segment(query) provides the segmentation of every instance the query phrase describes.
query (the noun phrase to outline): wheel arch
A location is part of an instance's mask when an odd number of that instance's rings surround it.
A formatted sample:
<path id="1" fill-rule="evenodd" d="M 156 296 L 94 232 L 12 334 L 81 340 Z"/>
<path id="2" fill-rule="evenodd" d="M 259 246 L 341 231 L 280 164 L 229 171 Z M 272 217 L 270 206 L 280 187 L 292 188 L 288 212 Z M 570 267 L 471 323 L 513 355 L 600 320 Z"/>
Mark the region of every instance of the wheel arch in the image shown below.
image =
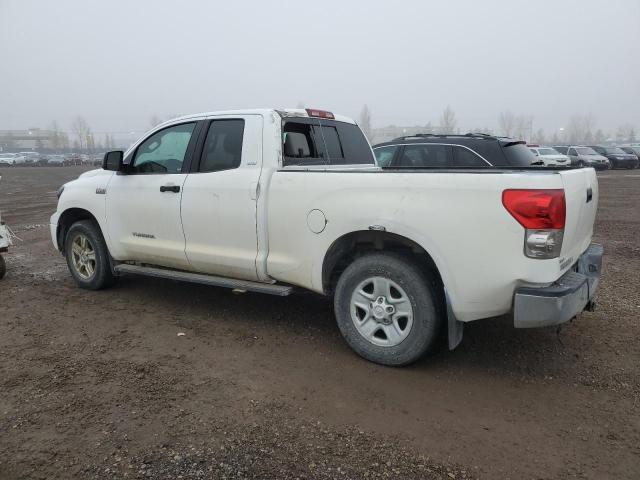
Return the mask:
<path id="1" fill-rule="evenodd" d="M 58 248 L 60 252 L 64 253 L 65 249 L 64 244 L 66 234 L 70 227 L 75 223 L 82 220 L 90 220 L 94 222 L 102 234 L 102 230 L 97 219 L 90 211 L 83 208 L 73 207 L 65 210 L 60 216 L 57 224 L 56 237 Z"/>
<path id="2" fill-rule="evenodd" d="M 416 241 L 406 236 L 385 231 L 367 230 L 360 230 L 345 234 L 335 240 L 325 254 L 322 267 L 322 285 L 324 293 L 328 295 L 333 295 L 336 283 L 341 273 L 349 263 L 360 256 L 370 252 L 378 252 L 391 251 L 402 255 L 418 263 L 421 270 L 430 273 L 436 285 L 435 286 L 439 295 L 440 306 L 448 324 L 447 333 L 449 348 L 453 349 L 461 342 L 463 323 L 456 319 L 451 303 L 451 299 L 442 270 L 428 251 Z"/>
<path id="3" fill-rule="evenodd" d="M 325 254 L 322 267 L 322 284 L 325 294 L 331 294 L 339 275 L 353 259 L 369 252 L 392 251 L 417 260 L 421 267 L 434 274 L 440 285 L 444 287 L 442 276 L 438 267 L 432 256 L 417 242 L 405 236 L 385 231 L 365 230 L 360 230 L 345 234 L 335 240 Z"/>

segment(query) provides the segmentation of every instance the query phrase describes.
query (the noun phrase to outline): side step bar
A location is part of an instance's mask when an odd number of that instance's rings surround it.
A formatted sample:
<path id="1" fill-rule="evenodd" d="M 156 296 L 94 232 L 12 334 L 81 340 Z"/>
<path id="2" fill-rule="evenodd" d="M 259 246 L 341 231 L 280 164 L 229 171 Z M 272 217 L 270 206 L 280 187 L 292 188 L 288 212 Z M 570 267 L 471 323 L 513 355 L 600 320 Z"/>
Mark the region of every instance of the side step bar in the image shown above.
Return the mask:
<path id="1" fill-rule="evenodd" d="M 174 280 L 228 288 L 270 294 L 280 296 L 286 296 L 292 293 L 293 287 L 284 285 L 268 284 L 243 280 L 237 280 L 228 278 L 182 271 L 127 264 L 117 264 L 113 269 L 119 274 L 126 273 Z"/>

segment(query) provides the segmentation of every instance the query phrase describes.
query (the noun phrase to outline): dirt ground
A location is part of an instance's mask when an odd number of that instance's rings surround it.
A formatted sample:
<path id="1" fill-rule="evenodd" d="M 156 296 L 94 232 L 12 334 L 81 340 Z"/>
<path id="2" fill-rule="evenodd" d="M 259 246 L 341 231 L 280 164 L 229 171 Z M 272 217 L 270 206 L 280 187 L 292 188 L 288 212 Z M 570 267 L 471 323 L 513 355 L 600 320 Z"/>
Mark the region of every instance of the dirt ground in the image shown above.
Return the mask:
<path id="1" fill-rule="evenodd" d="M 505 318 L 467 324 L 462 345 L 453 352 L 443 351 L 405 369 L 386 368 L 364 361 L 351 352 L 338 334 L 329 300 L 308 294 L 282 298 L 256 294 L 235 295 L 228 290 L 152 279 L 124 278 L 113 289 L 92 293 L 75 287 L 62 257 L 52 249 L 47 222 L 55 206 L 55 189 L 81 172 L 81 168 L 0 168 L 0 207 L 4 219 L 21 239 L 7 254 L 8 274 L 0 283 L 0 479 L 91 478 L 250 478 L 361 479 L 365 478 L 604 479 L 639 479 L 640 469 L 640 170 L 599 173 L 601 195 L 595 240 L 605 245 L 605 265 L 597 312 L 583 315 L 561 329 L 514 330 Z"/>

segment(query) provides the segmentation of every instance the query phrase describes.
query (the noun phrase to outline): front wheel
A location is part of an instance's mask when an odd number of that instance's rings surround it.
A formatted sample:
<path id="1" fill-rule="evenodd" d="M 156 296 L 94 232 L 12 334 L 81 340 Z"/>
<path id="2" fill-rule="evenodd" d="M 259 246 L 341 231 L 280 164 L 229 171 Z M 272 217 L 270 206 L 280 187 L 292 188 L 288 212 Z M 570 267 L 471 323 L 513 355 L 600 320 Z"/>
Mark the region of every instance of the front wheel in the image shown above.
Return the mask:
<path id="1" fill-rule="evenodd" d="M 361 257 L 348 266 L 339 278 L 334 299 L 335 316 L 342 335 L 353 350 L 369 361 L 390 366 L 401 366 L 414 362 L 424 355 L 435 343 L 443 317 L 440 306 L 442 302 L 436 284 L 428 273 L 422 271 L 402 256 L 390 253 L 374 253 Z"/>
<path id="2" fill-rule="evenodd" d="M 116 278 L 113 274 L 110 263 L 108 249 L 98 226 L 93 221 L 83 220 L 75 223 L 70 227 L 66 235 L 64 244 L 66 260 L 71 273 L 79 287 L 91 290 L 98 290 L 112 285 Z"/>

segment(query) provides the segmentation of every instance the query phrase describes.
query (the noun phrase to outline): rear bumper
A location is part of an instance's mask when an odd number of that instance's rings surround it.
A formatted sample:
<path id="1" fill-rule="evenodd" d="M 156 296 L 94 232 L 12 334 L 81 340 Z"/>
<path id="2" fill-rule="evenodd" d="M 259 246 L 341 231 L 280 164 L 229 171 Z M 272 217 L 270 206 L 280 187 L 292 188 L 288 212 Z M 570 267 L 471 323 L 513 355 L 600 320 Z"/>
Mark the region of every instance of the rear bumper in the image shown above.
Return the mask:
<path id="1" fill-rule="evenodd" d="M 591 244 L 589 248 L 582 254 L 573 268 L 551 285 L 547 287 L 521 287 L 516 289 L 514 301 L 514 327 L 519 328 L 533 328 L 561 324 L 573 318 L 587 307 L 591 309 L 595 304 L 594 300 L 599 283 L 602 265 L 603 247 L 598 244 Z"/>

